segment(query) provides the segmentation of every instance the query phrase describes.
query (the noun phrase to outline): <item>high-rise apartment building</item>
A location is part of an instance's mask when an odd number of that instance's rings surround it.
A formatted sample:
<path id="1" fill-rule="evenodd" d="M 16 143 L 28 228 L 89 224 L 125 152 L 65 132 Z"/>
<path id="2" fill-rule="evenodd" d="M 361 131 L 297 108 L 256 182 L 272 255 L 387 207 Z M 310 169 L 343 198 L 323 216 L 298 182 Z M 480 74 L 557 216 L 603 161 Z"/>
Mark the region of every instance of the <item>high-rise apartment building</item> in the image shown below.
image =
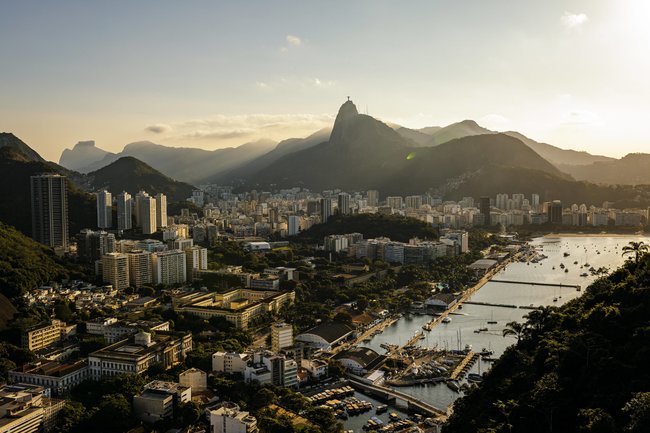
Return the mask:
<path id="1" fill-rule="evenodd" d="M 184 251 L 178 250 L 170 250 L 161 252 L 153 253 L 153 266 L 154 282 L 157 284 L 172 285 L 186 282 L 187 280 L 186 255 Z"/>
<path id="2" fill-rule="evenodd" d="M 160 193 L 155 196 L 156 204 L 156 224 L 157 228 L 167 227 L 167 198 L 165 194 Z"/>
<path id="3" fill-rule="evenodd" d="M 348 193 L 340 193 L 338 196 L 338 213 L 341 215 L 348 215 L 351 213 L 350 196 Z"/>
<path id="4" fill-rule="evenodd" d="M 112 228 L 112 194 L 105 190 L 104 190 L 96 194 L 97 218 L 97 227 L 103 229 Z"/>
<path id="5" fill-rule="evenodd" d="M 418 195 L 416 196 L 407 196 L 405 199 L 405 205 L 407 209 L 411 209 L 416 210 L 421 208 L 422 204 L 422 197 Z"/>
<path id="6" fill-rule="evenodd" d="M 491 209 L 490 198 L 488 197 L 481 197 L 480 200 L 480 208 L 479 206 L 480 213 L 483 217 L 483 224 L 486 226 L 490 226 L 492 225 L 491 218 Z"/>
<path id="7" fill-rule="evenodd" d="M 58 175 L 39 175 L 30 177 L 31 190 L 32 236 L 36 241 L 56 249 L 67 250 L 69 241 L 67 189 L 66 177 Z"/>
<path id="8" fill-rule="evenodd" d="M 536 210 L 539 208 L 540 202 L 540 198 L 539 194 L 532 194 L 531 199 L 531 204 L 532 208 Z"/>
<path id="9" fill-rule="evenodd" d="M 368 190 L 367 193 L 367 205 L 370 207 L 377 207 L 379 204 L 379 191 L 375 190 Z"/>
<path id="10" fill-rule="evenodd" d="M 548 203 L 547 214 L 548 218 L 548 222 L 552 224 L 562 224 L 562 215 L 563 211 L 562 202 L 559 200 L 555 200 L 555 201 Z"/>
<path id="11" fill-rule="evenodd" d="M 112 285 L 114 289 L 124 289 L 129 287 L 129 271 L 128 256 L 125 254 L 115 252 L 107 254 L 102 257 L 102 271 L 103 281 Z"/>
<path id="12" fill-rule="evenodd" d="M 300 229 L 300 217 L 298 216 L 292 215 L 287 217 L 287 223 L 288 228 L 287 233 L 290 236 L 296 235 L 299 233 Z"/>
<path id="13" fill-rule="evenodd" d="M 403 205 L 403 198 L 400 196 L 388 196 L 386 200 L 387 206 L 393 209 L 402 209 Z"/>
<path id="14" fill-rule="evenodd" d="M 152 256 L 150 252 L 142 250 L 133 250 L 126 254 L 128 258 L 129 278 L 129 282 L 132 287 L 138 288 L 146 284 L 151 284 L 153 281 L 153 271 Z"/>
<path id="15" fill-rule="evenodd" d="M 199 271 L 203 270 L 207 270 L 208 266 L 208 261 L 207 248 L 202 247 L 198 246 L 191 246 L 184 249 L 186 257 L 186 275 L 188 279 L 195 279 L 198 275 Z"/>
<path id="16" fill-rule="evenodd" d="M 122 192 L 116 196 L 117 220 L 117 226 L 118 230 L 128 230 L 132 229 L 133 202 L 132 198 L 130 194 L 126 192 Z"/>
<path id="17" fill-rule="evenodd" d="M 100 259 L 106 254 L 117 251 L 117 243 L 114 234 L 103 231 L 94 231 L 89 229 L 85 229 L 75 236 L 77 244 L 77 254 L 80 259 L 89 262 L 93 262 Z"/>
<path id="18" fill-rule="evenodd" d="M 157 202 L 155 198 L 151 197 L 145 192 L 140 192 L 136 197 L 137 210 L 136 217 L 143 234 L 154 234 L 157 230 Z"/>
<path id="19" fill-rule="evenodd" d="M 332 215 L 332 199 L 328 198 L 322 198 L 320 201 L 320 209 L 321 223 L 326 223 L 328 220 Z"/>

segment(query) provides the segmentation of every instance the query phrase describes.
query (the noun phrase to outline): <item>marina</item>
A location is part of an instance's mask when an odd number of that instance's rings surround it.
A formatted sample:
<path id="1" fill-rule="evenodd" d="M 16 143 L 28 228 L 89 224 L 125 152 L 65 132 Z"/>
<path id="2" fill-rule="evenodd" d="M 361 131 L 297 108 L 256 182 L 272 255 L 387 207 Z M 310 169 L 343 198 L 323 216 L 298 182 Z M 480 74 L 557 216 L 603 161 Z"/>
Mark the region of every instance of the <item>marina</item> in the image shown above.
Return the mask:
<path id="1" fill-rule="evenodd" d="M 430 352 L 456 353 L 463 360 L 468 359 L 460 370 L 462 361 L 436 377 L 421 378 L 402 376 L 401 381 L 394 377 L 388 377 L 383 387 L 395 389 L 418 400 L 442 409 L 449 407 L 469 386 L 474 386 L 482 380 L 482 373 L 489 370 L 493 361 L 499 358 L 506 348 L 517 340 L 512 337 L 503 337 L 503 331 L 508 323 L 514 321 L 522 322 L 524 317 L 531 309 L 549 305 L 561 305 L 581 295 L 586 287 L 602 273 L 619 266 L 626 259 L 620 255 L 622 247 L 632 240 L 639 241 L 637 236 L 569 236 L 557 238 L 536 238 L 529 244 L 546 257 L 534 263 L 529 260 L 511 262 L 503 269 L 491 276 L 492 280 L 485 281 L 459 304 L 463 308 L 455 311 L 452 319 L 448 311 L 441 316 L 411 315 L 402 317 L 362 344 L 380 353 L 396 352 L 407 346 L 414 346 Z M 411 363 L 408 367 L 426 368 L 432 357 L 423 357 Z M 568 259 L 564 252 L 569 252 L 572 266 L 567 273 L 559 266 Z M 482 350 L 464 352 L 467 347 L 476 347 Z M 599 272 L 585 272 L 585 266 Z M 356 428 L 350 427 L 347 420 L 344 428 Z"/>

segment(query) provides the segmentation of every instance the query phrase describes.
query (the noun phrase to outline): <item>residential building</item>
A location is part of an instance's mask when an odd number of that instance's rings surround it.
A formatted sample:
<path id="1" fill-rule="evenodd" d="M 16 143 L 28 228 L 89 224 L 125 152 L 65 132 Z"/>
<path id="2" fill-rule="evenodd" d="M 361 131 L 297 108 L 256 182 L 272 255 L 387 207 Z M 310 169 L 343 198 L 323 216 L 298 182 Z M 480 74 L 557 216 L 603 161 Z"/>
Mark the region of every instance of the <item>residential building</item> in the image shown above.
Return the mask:
<path id="1" fill-rule="evenodd" d="M 22 336 L 22 346 L 26 349 L 32 351 L 47 347 L 56 342 L 61 340 L 66 336 L 68 327 L 65 322 L 54 319 L 49 322 L 40 324 L 26 330 Z"/>
<path id="2" fill-rule="evenodd" d="M 488 226 L 492 226 L 491 215 L 491 205 L 489 197 L 481 197 L 479 202 L 480 206 L 480 213 L 483 219 L 483 225 Z"/>
<path id="3" fill-rule="evenodd" d="M 145 192 L 141 192 L 136 197 L 137 210 L 136 214 L 139 226 L 141 227 L 143 234 L 154 234 L 157 230 L 157 219 L 158 215 L 157 208 L 157 202 L 155 198 L 151 197 Z"/>
<path id="4" fill-rule="evenodd" d="M 192 335 L 173 332 L 158 331 L 154 334 L 141 331 L 133 336 L 89 354 L 88 361 L 91 379 L 98 380 L 104 377 L 114 376 L 122 374 L 141 374 L 154 364 L 160 364 L 166 369 L 178 364 L 186 357 L 187 352 L 192 350 Z"/>
<path id="5" fill-rule="evenodd" d="M 293 327 L 291 324 L 283 323 L 274 323 L 271 328 L 271 347 L 274 352 L 279 353 L 282 349 L 292 347 L 293 345 Z"/>
<path id="6" fill-rule="evenodd" d="M 39 386 L 26 384 L 18 384 L 14 385 L 0 385 L 0 433 L 32 433 L 49 432 L 54 428 L 58 412 L 64 407 L 66 401 L 48 398 L 45 389 Z"/>
<path id="7" fill-rule="evenodd" d="M 165 194 L 159 193 L 155 196 L 156 204 L 156 225 L 158 229 L 162 228 L 167 227 L 167 198 Z"/>
<path id="8" fill-rule="evenodd" d="M 130 194 L 126 192 L 122 192 L 116 196 L 117 222 L 117 226 L 118 230 L 128 230 L 132 229 L 133 206 L 133 202 L 132 198 Z"/>
<path id="9" fill-rule="evenodd" d="M 407 196 L 405 199 L 405 205 L 406 209 L 419 210 L 422 206 L 422 196 L 416 195 L 418 196 Z"/>
<path id="10" fill-rule="evenodd" d="M 139 288 L 146 284 L 150 284 L 153 282 L 152 255 L 150 252 L 142 250 L 133 250 L 126 254 L 128 258 L 129 283 L 132 287 Z"/>
<path id="11" fill-rule="evenodd" d="M 300 231 L 300 217 L 298 216 L 292 215 L 287 217 L 287 234 L 290 236 L 297 235 Z"/>
<path id="12" fill-rule="evenodd" d="M 153 270 L 154 282 L 157 284 L 171 285 L 183 283 L 187 281 L 187 272 L 186 253 L 180 250 L 170 250 L 161 252 L 153 253 Z"/>
<path id="13" fill-rule="evenodd" d="M 338 196 L 338 213 L 341 215 L 348 215 L 351 213 L 350 196 L 348 193 L 340 193 Z"/>
<path id="14" fill-rule="evenodd" d="M 200 271 L 208 269 L 208 257 L 207 248 L 196 246 L 191 246 L 183 250 L 186 256 L 186 276 L 188 280 L 195 280 L 199 275 Z"/>
<path id="15" fill-rule="evenodd" d="M 210 433 L 257 433 L 258 430 L 256 418 L 247 412 L 241 410 L 237 404 L 230 402 L 223 402 L 208 410 L 210 425 Z"/>
<path id="16" fill-rule="evenodd" d="M 563 211 L 562 202 L 559 200 L 555 200 L 555 201 L 548 203 L 547 209 L 548 222 L 552 224 L 562 224 L 562 217 Z"/>
<path id="17" fill-rule="evenodd" d="M 129 275 L 129 264 L 128 257 L 126 254 L 114 252 L 104 255 L 101 260 L 103 281 L 112 285 L 114 289 L 120 290 L 129 287 L 130 282 Z"/>
<path id="18" fill-rule="evenodd" d="M 94 262 L 101 259 L 105 255 L 116 251 L 117 247 L 116 239 L 114 234 L 103 231 L 95 231 L 88 229 L 83 229 L 75 238 L 77 245 L 77 254 L 80 259 L 89 262 Z"/>
<path id="19" fill-rule="evenodd" d="M 321 223 L 326 223 L 328 220 L 332 215 L 332 199 L 328 198 L 322 198 L 320 201 L 320 215 Z"/>
<path id="20" fill-rule="evenodd" d="M 36 241 L 60 251 L 67 250 L 69 242 L 68 206 L 66 177 L 58 175 L 45 175 L 30 176 L 31 194 L 32 236 Z"/>
<path id="21" fill-rule="evenodd" d="M 112 194 L 105 190 L 104 190 L 96 194 L 97 218 L 97 227 L 102 229 L 111 228 L 112 226 Z"/>
<path id="22" fill-rule="evenodd" d="M 190 388 L 193 393 L 203 392 L 203 391 L 207 390 L 207 376 L 206 372 L 196 368 L 191 368 L 184 371 L 179 374 L 179 384 L 186 387 Z"/>
<path id="23" fill-rule="evenodd" d="M 370 207 L 377 207 L 379 204 L 379 191 L 375 190 L 368 190 L 367 193 L 367 205 Z"/>
<path id="24" fill-rule="evenodd" d="M 224 352 L 215 352 L 212 356 L 212 370 L 216 372 L 222 372 L 231 374 L 236 373 L 243 374 L 247 366 L 249 358 L 249 354 L 244 353 Z"/>
<path id="25" fill-rule="evenodd" d="M 392 209 L 400 210 L 403 206 L 403 197 L 399 196 L 388 196 L 386 200 L 386 205 Z"/>

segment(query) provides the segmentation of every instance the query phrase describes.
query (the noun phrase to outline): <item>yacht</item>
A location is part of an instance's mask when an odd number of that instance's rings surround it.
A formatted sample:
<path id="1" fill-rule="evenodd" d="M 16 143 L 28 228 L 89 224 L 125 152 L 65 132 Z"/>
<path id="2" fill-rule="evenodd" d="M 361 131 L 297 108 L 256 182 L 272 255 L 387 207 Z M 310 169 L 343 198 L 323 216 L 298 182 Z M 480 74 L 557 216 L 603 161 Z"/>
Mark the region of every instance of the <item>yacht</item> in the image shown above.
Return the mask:
<path id="1" fill-rule="evenodd" d="M 441 320 L 441 323 L 447 324 L 451 322 L 451 318 L 450 318 L 447 316 L 445 317 Z"/>

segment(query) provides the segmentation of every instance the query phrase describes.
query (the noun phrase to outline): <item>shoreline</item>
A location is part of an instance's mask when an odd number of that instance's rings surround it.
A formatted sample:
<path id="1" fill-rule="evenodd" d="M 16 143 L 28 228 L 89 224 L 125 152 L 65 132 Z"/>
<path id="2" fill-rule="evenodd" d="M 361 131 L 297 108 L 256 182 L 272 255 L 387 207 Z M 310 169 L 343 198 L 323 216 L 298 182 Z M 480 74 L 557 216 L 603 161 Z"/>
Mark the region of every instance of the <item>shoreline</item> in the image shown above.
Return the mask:
<path id="1" fill-rule="evenodd" d="M 565 237 L 573 237 L 571 238 L 580 237 L 650 237 L 650 235 L 642 232 L 632 233 L 574 233 L 561 233 L 553 232 L 542 235 L 541 237 L 546 238 L 553 238 L 555 239 Z"/>

